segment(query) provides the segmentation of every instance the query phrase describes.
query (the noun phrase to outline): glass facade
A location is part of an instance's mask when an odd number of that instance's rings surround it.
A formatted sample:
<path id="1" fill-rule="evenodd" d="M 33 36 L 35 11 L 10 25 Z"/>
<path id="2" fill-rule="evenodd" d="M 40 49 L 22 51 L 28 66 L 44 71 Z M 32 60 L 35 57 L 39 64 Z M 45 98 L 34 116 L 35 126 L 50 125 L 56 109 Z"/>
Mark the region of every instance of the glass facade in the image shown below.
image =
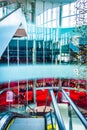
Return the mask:
<path id="1" fill-rule="evenodd" d="M 78 7 L 78 3 L 74 2 L 76 3 L 72 3 L 61 6 L 55 7 L 54 8 L 52 3 L 51 8 L 46 9 L 48 10 L 43 10 L 43 13 L 40 14 L 36 16 L 36 25 L 34 24 L 29 23 L 27 24 L 28 30 L 28 37 L 26 38 L 13 38 L 13 39 L 9 44 L 9 45 L 3 54 L 1 58 L 0 63 L 17 64 L 33 64 L 31 63 L 42 64 L 49 63 L 53 64 L 70 63 L 70 64 L 75 63 L 75 64 L 80 63 L 86 63 L 87 61 L 85 57 L 86 53 L 86 50 L 83 55 L 83 53 L 82 49 L 85 45 L 85 48 L 87 48 L 85 43 L 84 46 L 83 45 L 82 40 L 81 36 L 78 35 L 78 30 L 81 32 L 80 30 L 82 27 L 78 28 L 79 27 L 75 28 L 77 20 L 79 15 L 80 17 L 80 12 L 77 7 Z M 86 39 L 87 38 L 83 37 L 84 40 L 83 41 L 86 41 Z M 77 40 L 75 39 L 78 39 L 78 46 L 76 43 Z M 84 12 L 85 17 L 86 16 L 86 12 Z M 82 29 L 86 28 L 87 27 L 83 27 L 84 28 Z M 81 53 L 82 55 L 79 54 Z M 84 60 L 85 58 L 85 62 Z"/>

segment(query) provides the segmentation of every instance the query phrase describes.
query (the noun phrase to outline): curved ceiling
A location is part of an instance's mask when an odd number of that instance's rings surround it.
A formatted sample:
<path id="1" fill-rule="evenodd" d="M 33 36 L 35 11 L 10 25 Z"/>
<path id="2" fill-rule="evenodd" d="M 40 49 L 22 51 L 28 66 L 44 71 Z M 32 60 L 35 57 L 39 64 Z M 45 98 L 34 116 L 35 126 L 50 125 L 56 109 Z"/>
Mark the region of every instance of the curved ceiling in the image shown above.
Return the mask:
<path id="1" fill-rule="evenodd" d="M 58 3 L 56 4 L 60 3 L 58 4 L 64 4 L 71 3 L 76 1 L 78 0 L 42 0 L 47 2 Z M 40 0 L 38 1 L 43 1 L 41 0 Z"/>

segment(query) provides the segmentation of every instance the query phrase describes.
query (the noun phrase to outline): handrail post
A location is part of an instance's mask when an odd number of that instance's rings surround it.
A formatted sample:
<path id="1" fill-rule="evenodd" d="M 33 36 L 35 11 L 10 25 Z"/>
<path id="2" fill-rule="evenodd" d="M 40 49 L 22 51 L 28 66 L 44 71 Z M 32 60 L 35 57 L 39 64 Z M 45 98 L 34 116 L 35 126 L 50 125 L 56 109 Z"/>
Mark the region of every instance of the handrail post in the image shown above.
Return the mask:
<path id="1" fill-rule="evenodd" d="M 68 104 L 68 111 L 69 123 L 69 130 L 73 130 L 72 121 L 72 116 L 70 104 Z"/>
<path id="2" fill-rule="evenodd" d="M 55 96 L 52 89 L 49 90 L 49 91 L 51 95 L 52 99 L 52 101 L 54 108 L 57 121 L 59 128 L 59 130 L 66 130 L 63 119 L 62 118 L 59 110 L 57 104 Z"/>

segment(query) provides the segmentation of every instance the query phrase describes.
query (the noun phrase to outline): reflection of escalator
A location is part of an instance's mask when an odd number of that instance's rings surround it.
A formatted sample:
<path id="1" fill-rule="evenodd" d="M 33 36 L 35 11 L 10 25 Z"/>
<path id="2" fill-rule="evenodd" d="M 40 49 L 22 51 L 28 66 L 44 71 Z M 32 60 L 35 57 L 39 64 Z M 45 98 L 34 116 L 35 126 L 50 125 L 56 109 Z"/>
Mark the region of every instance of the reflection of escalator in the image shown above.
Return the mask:
<path id="1" fill-rule="evenodd" d="M 0 51 L 0 57 L 5 50 L 13 36 L 18 28 L 21 22 L 21 9 L 20 8 L 18 9 L 12 13 L 2 20 L 0 22 L 0 35 L 1 33 L 0 38 L 1 43 L 0 44 L 1 44 Z M 7 36 L 7 32 L 9 32 L 8 34 Z"/>
<path id="2" fill-rule="evenodd" d="M 81 113 L 78 108 L 70 98 L 68 94 L 64 91 L 66 90 L 56 88 L 56 90 L 57 90 L 61 91 L 67 100 L 66 104 L 62 105 L 62 103 L 60 106 L 59 102 L 57 105 L 57 99 L 56 101 L 55 95 L 52 89 L 54 88 L 52 87 L 53 88 L 49 88 L 49 93 L 52 99 L 52 103 L 51 106 L 53 109 L 48 110 L 50 111 L 44 111 L 44 110 L 40 112 L 37 105 L 36 109 L 35 107 L 33 112 L 28 112 L 21 114 L 11 112 L 13 113 L 8 113 L 1 118 L 0 123 L 0 130 L 8 130 L 23 129 L 27 130 L 29 129 L 38 130 L 36 129 L 45 130 L 77 130 L 77 127 L 82 130 L 85 130 L 85 127 L 87 130 L 87 121 Z M 48 100 L 48 98 L 47 97 L 46 103 L 44 109 L 46 109 Z"/>

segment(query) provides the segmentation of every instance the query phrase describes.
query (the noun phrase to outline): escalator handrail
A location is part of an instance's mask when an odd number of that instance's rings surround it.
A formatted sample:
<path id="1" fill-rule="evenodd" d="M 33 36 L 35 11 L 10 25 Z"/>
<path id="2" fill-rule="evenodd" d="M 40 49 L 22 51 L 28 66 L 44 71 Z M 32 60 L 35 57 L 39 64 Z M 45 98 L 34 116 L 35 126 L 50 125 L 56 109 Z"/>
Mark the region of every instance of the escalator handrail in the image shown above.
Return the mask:
<path id="1" fill-rule="evenodd" d="M 1 113 L 0 114 L 0 121 L 5 115 L 9 112 L 3 112 Z"/>
<path id="2" fill-rule="evenodd" d="M 55 112 L 54 110 L 55 114 L 59 128 L 59 130 L 66 130 L 63 119 L 62 118 L 59 110 L 58 107 L 56 99 L 52 89 L 49 90 L 49 91 L 51 95 L 52 99 L 52 101 L 54 108 Z"/>
<path id="3" fill-rule="evenodd" d="M 1 18 L 0 17 L 0 22 L 7 17 L 19 9 L 21 7 L 17 7 L 17 8 L 13 10 L 13 11 L 6 15 Z"/>
<path id="4" fill-rule="evenodd" d="M 5 130 L 9 122 L 13 117 L 13 114 L 9 112 L 8 112 L 1 118 L 0 123 L 0 130 Z"/>
<path id="5" fill-rule="evenodd" d="M 23 115 L 18 113 L 10 112 L 6 112 L 6 114 L 1 118 L 0 123 L 0 130 L 6 130 L 7 127 L 11 120 L 15 118 L 16 117 L 27 117 Z"/>
<path id="6" fill-rule="evenodd" d="M 70 98 L 67 93 L 66 93 L 64 89 L 61 89 L 64 95 L 70 104 L 73 108 L 75 112 L 85 127 L 87 130 L 87 121 L 80 111 L 74 103 Z"/>

